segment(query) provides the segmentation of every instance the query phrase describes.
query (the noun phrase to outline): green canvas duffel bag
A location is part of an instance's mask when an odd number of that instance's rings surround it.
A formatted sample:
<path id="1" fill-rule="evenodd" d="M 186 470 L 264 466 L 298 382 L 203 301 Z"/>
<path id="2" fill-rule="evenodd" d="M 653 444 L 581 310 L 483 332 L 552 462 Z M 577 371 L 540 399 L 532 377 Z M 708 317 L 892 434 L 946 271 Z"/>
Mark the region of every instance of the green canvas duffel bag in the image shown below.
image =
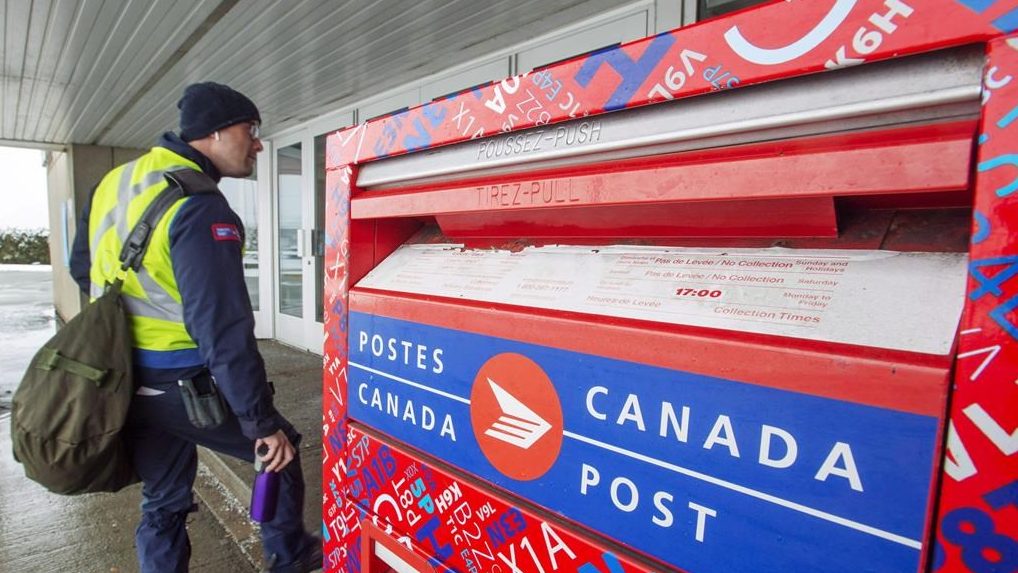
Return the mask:
<path id="1" fill-rule="evenodd" d="M 26 476 L 55 493 L 72 494 L 119 490 L 138 481 L 120 435 L 134 391 L 131 360 L 131 332 L 120 294 L 121 283 L 118 281 L 55 334 L 34 357 L 13 398 L 11 417 L 14 458 L 24 466 Z"/>
<path id="2" fill-rule="evenodd" d="M 104 293 L 58 331 L 35 355 L 13 397 L 11 416 L 11 429 L 14 458 L 24 466 L 26 476 L 55 493 L 68 495 L 98 492 L 114 492 L 139 481 L 130 461 L 121 433 L 135 389 L 132 372 L 132 336 L 121 293 L 124 278 L 130 270 L 138 271 L 152 231 L 170 206 L 186 195 L 217 192 L 216 184 L 205 175 L 188 168 L 166 173 L 169 185 L 147 208 L 131 231 L 120 254 L 121 268 L 119 278 L 107 286 Z"/>

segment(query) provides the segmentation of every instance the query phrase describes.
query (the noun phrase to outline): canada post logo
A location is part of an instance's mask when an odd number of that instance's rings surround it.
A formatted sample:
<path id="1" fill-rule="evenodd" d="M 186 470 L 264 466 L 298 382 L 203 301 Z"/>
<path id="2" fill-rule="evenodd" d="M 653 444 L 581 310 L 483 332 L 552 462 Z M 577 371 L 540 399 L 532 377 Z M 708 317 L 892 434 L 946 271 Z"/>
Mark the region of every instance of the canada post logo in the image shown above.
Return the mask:
<path id="1" fill-rule="evenodd" d="M 482 365 L 475 377 L 471 393 L 471 420 L 474 434 L 486 458 L 499 471 L 512 479 L 528 481 L 541 477 L 553 466 L 560 452 L 563 438 L 563 414 L 556 390 L 546 373 L 532 360 L 518 353 L 502 353 L 491 358 Z"/>

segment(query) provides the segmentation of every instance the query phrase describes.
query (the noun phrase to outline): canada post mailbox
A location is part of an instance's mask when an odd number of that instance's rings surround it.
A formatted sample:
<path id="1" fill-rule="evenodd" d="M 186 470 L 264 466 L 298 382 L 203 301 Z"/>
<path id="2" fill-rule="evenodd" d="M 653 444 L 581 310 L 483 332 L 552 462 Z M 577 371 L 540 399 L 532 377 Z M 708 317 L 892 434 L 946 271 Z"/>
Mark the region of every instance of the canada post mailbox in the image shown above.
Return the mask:
<path id="1" fill-rule="evenodd" d="M 968 466 L 948 405 L 960 359 L 983 351 L 959 349 L 959 333 L 972 333 L 981 289 L 1003 298 L 1004 274 L 969 275 L 977 255 L 1009 265 L 1006 244 L 980 255 L 975 249 L 1003 221 L 982 203 L 1011 193 L 974 175 L 994 168 L 973 155 L 989 137 L 979 123 L 992 99 L 982 87 L 988 52 L 972 32 L 905 33 L 857 66 L 828 65 L 818 56 L 774 74 L 707 49 L 707 37 L 738 55 L 752 53 L 731 33 L 827 10 L 795 3 L 778 3 L 584 57 L 449 97 L 330 136 L 326 370 L 324 527 L 329 571 L 583 572 L 662 571 L 761 573 L 796 572 L 1015 571 L 1014 525 L 993 511 L 1013 511 L 1013 470 L 998 470 L 984 509 L 941 511 Z M 939 1 L 924 9 L 889 2 L 839 2 L 842 22 L 869 22 L 886 33 L 952 15 L 976 29 L 979 13 L 965 2 Z M 999 409 L 964 398 L 968 418 L 1007 449 L 1008 431 Z M 994 98 L 1013 109 L 1018 90 Z M 1009 53 L 999 62 L 1018 71 L 1018 57 Z M 631 78 L 637 65 L 648 68 L 640 82 Z M 1007 319 L 1007 305 L 985 311 Z M 853 24 L 834 26 L 852 38 Z M 1013 388 L 1000 399 L 1014 405 Z"/>

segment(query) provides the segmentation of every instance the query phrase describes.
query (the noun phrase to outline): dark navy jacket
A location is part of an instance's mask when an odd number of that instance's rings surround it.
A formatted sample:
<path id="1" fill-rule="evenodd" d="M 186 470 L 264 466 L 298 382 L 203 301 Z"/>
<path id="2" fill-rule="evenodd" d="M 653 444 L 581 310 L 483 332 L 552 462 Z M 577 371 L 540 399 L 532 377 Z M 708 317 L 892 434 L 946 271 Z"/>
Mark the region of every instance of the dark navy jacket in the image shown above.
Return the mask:
<path id="1" fill-rule="evenodd" d="M 244 279 L 242 258 L 243 224 L 220 193 L 190 196 L 177 212 L 169 227 L 170 249 L 175 279 L 182 299 L 185 328 L 197 344 L 204 366 L 178 368 L 143 366 L 136 360 L 135 373 L 138 384 L 166 391 L 176 391 L 176 380 L 194 377 L 207 367 L 239 420 L 244 434 L 251 439 L 267 436 L 282 428 L 285 422 L 274 408 L 262 358 L 256 346 L 253 314 Z M 71 274 L 84 293 L 89 293 L 91 257 L 89 250 L 88 222 L 91 206 L 91 195 L 78 224 L 70 262 Z M 218 182 L 222 176 L 209 159 L 172 133 L 165 133 L 157 144 L 197 163 L 205 173 Z M 236 225 L 242 240 L 217 240 L 212 232 L 213 225 Z"/>

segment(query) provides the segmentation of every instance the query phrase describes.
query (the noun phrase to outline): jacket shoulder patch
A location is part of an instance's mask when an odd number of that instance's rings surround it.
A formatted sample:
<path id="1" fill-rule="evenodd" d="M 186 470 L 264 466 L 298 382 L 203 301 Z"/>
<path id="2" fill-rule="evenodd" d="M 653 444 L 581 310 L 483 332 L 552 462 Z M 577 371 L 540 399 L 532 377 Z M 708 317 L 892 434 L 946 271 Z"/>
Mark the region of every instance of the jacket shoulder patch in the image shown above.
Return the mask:
<path id="1" fill-rule="evenodd" d="M 212 237 L 217 241 L 241 241 L 241 235 L 236 225 L 233 224 L 217 223 L 211 226 Z"/>

